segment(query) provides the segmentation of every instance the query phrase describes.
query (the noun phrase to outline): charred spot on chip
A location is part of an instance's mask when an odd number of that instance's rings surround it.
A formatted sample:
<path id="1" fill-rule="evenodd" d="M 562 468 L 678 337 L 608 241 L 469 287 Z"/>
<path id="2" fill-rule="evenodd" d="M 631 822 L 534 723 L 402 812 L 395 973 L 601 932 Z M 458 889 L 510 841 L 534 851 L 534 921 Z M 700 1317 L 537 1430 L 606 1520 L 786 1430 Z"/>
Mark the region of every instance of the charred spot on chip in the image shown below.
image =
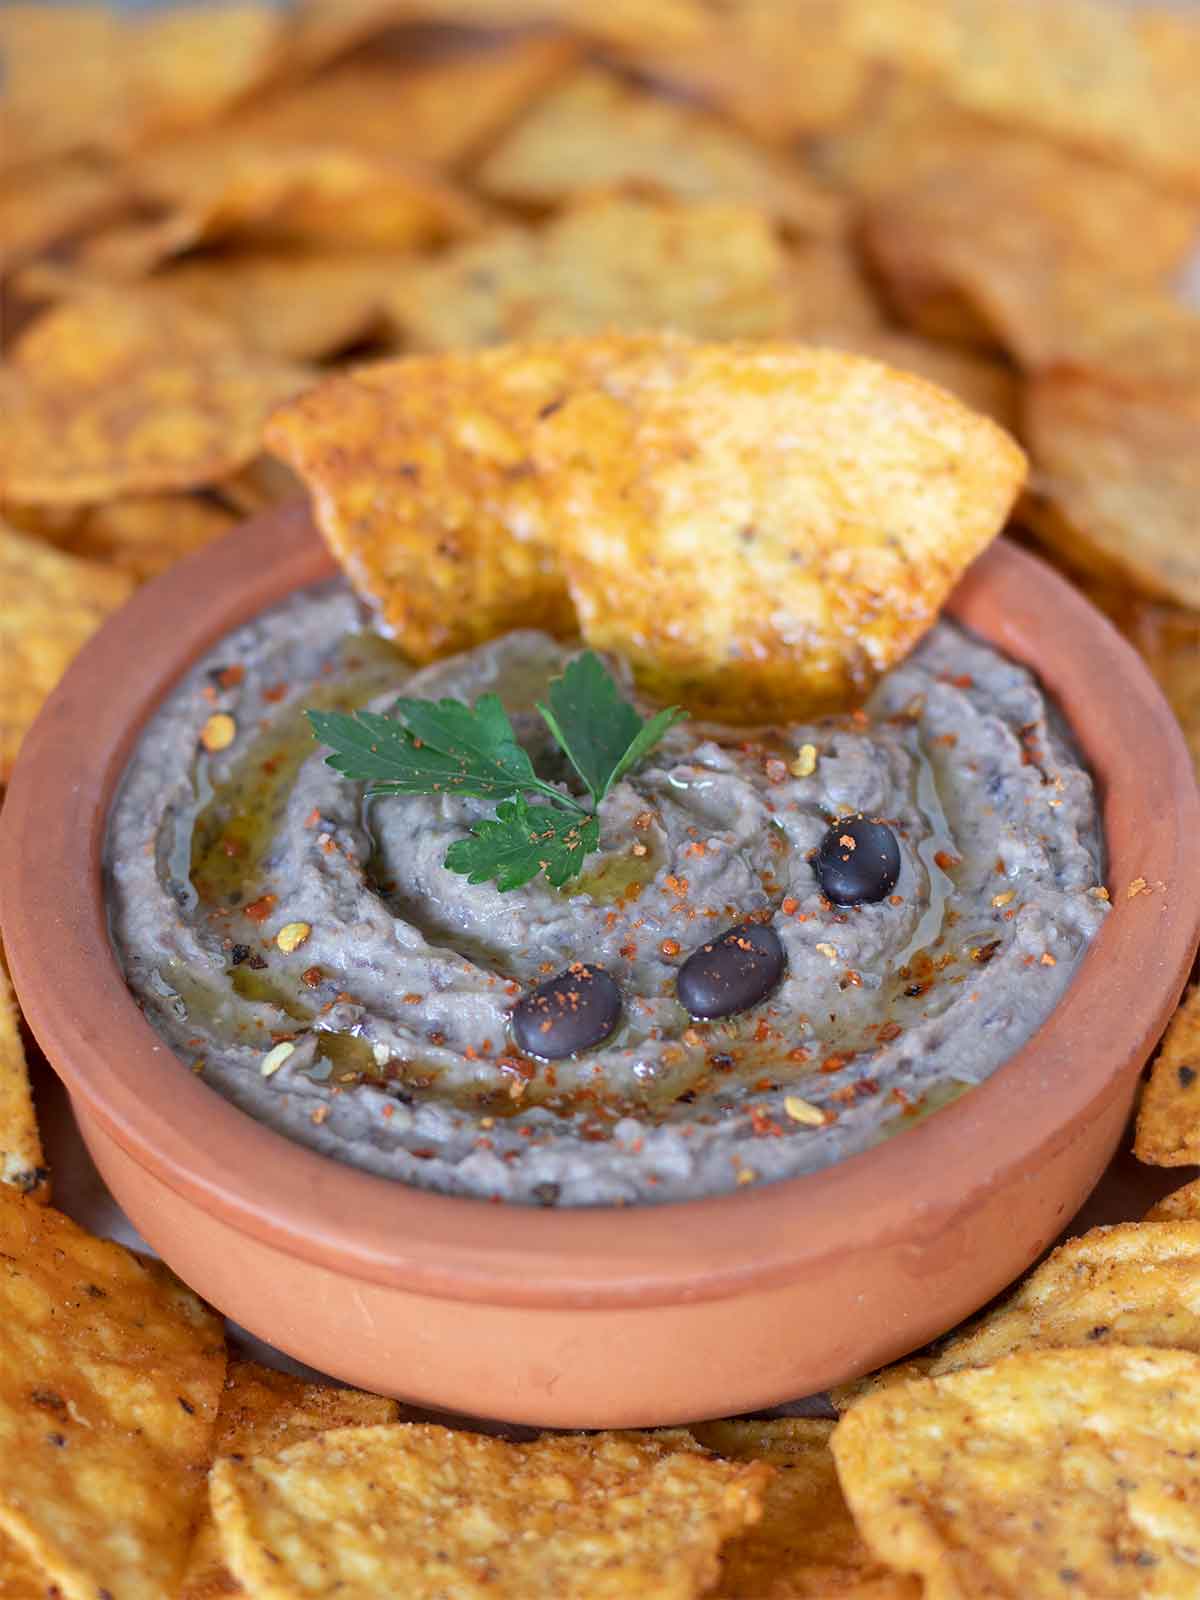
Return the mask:
<path id="1" fill-rule="evenodd" d="M 1178 1078 L 1181 1086 L 1188 1089 L 1195 1081 L 1197 1074 L 1195 1069 L 1186 1065 L 1178 1068 Z"/>

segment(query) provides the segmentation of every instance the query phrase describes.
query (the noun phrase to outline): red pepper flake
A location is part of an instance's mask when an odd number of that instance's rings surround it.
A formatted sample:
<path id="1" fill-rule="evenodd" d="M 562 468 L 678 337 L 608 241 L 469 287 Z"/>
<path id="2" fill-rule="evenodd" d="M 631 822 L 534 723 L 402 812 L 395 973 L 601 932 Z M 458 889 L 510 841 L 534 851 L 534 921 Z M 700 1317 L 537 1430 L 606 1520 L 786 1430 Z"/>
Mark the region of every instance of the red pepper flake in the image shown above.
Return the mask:
<path id="1" fill-rule="evenodd" d="M 660 949 L 663 955 L 667 957 L 672 958 L 680 954 L 681 948 L 679 941 L 673 938 L 668 938 L 661 942 Z"/>
<path id="2" fill-rule="evenodd" d="M 310 829 L 319 825 L 321 818 L 320 809 L 315 806 L 304 820 L 304 827 Z"/>
<path id="3" fill-rule="evenodd" d="M 847 969 L 843 974 L 839 982 L 839 987 L 843 990 L 850 987 L 860 988 L 864 985 L 860 974 L 856 971 L 852 969 Z"/>
<path id="4" fill-rule="evenodd" d="M 278 897 L 271 893 L 267 893 L 249 904 L 244 909 L 244 915 L 253 922 L 261 923 L 271 914 L 278 902 Z"/>
<path id="5" fill-rule="evenodd" d="M 855 1059 L 856 1052 L 843 1052 L 841 1053 L 832 1053 L 821 1062 L 819 1070 L 823 1073 L 831 1074 L 842 1070 Z"/>
<path id="6" fill-rule="evenodd" d="M 875 1036 L 880 1044 L 890 1042 L 900 1036 L 903 1030 L 899 1024 L 893 1020 L 888 1020 L 878 1025 Z"/>
<path id="7" fill-rule="evenodd" d="M 937 745 L 949 748 L 956 747 L 958 740 L 958 735 L 952 732 L 948 732 L 935 737 L 932 742 Z"/>
<path id="8" fill-rule="evenodd" d="M 690 844 L 686 849 L 685 854 L 696 857 L 702 857 L 706 855 L 707 851 L 707 844 L 702 841 Z"/>
<path id="9" fill-rule="evenodd" d="M 226 690 L 236 688 L 243 682 L 245 675 L 244 665 L 234 664 L 220 670 L 217 678 L 217 682 L 220 688 Z"/>
<path id="10" fill-rule="evenodd" d="M 946 850 L 938 850 L 934 856 L 935 864 L 944 871 L 949 872 L 961 865 L 961 859 Z"/>
<path id="11" fill-rule="evenodd" d="M 667 874 L 664 879 L 665 886 L 678 898 L 686 898 L 689 888 L 689 879 L 678 877 L 674 874 Z"/>
<path id="12" fill-rule="evenodd" d="M 651 811 L 647 810 L 639 813 L 633 819 L 632 826 L 639 831 L 647 831 L 653 823 L 655 814 Z"/>
<path id="13" fill-rule="evenodd" d="M 311 988 L 318 987 L 322 979 L 322 972 L 320 966 L 312 965 L 301 974 L 301 981 L 307 986 Z"/>
<path id="14" fill-rule="evenodd" d="M 765 775 L 770 783 L 777 785 L 785 781 L 788 775 L 788 766 L 782 759 L 773 756 L 766 759 L 764 766 Z"/>
<path id="15" fill-rule="evenodd" d="M 778 1122 L 771 1118 L 764 1108 L 759 1106 L 751 1106 L 749 1112 L 752 1130 L 755 1137 L 782 1136 L 782 1128 Z"/>
<path id="16" fill-rule="evenodd" d="M 793 915 L 798 911 L 800 902 L 796 899 L 792 897 L 787 897 L 782 902 L 781 909 L 784 914 L 789 916 Z"/>
<path id="17" fill-rule="evenodd" d="M 636 943 L 631 941 L 620 947 L 618 952 L 620 956 L 627 960 L 633 960 L 637 953 L 637 947 Z"/>
<path id="18" fill-rule="evenodd" d="M 288 684 L 283 680 L 267 687 L 263 691 L 262 698 L 269 703 L 277 703 L 286 697 L 288 690 Z"/>
<path id="19" fill-rule="evenodd" d="M 796 1063 L 804 1063 L 811 1059 L 811 1052 L 807 1049 L 803 1047 L 797 1047 L 788 1052 L 787 1060 Z"/>

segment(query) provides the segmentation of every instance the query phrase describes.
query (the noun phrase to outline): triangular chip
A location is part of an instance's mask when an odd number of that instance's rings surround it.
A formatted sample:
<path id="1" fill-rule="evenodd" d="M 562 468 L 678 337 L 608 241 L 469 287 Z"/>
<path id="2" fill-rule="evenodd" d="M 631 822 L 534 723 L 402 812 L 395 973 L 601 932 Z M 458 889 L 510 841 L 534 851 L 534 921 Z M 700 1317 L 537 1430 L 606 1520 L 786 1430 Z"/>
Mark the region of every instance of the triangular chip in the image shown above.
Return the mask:
<path id="1" fill-rule="evenodd" d="M 668 328 L 706 338 L 777 336 L 791 332 L 793 296 L 789 276 L 789 259 L 768 218 L 753 208 L 715 201 L 683 201 L 614 195 L 584 200 L 538 229 L 507 226 L 465 243 L 402 278 L 391 300 L 392 316 L 413 348 L 432 350 L 481 346 L 514 340 L 576 334 Z"/>
<path id="2" fill-rule="evenodd" d="M 430 166 L 449 167 L 480 151 L 576 60 L 580 46 L 564 38 L 537 36 L 502 40 L 437 52 L 380 48 L 255 105 L 238 115 L 238 126 L 255 137 L 276 142 L 322 144 L 333 138 L 361 152 L 390 157 L 400 153 Z"/>
<path id="3" fill-rule="evenodd" d="M 842 1487 L 867 1544 L 881 1560 L 924 1579 L 930 1600 L 1058 1600 L 1073 1593 L 1118 1600 L 1197 1594 L 1196 1550 L 1200 1540 L 1200 1356 L 1185 1352 L 1112 1346 L 1107 1348 L 1020 1352 L 987 1367 L 907 1384 L 864 1399 L 840 1421 L 832 1440 Z"/>
<path id="4" fill-rule="evenodd" d="M 539 626 L 561 634 L 573 631 L 574 621 L 530 449 L 538 414 L 563 396 L 564 355 L 553 346 L 514 347 L 473 355 L 450 355 L 377 364 L 330 380 L 279 412 L 267 427 L 267 444 L 306 479 L 321 530 L 356 588 L 375 605 L 401 647 L 419 661 L 465 649 L 516 626 Z"/>
<path id="5" fill-rule="evenodd" d="M 8 274 L 24 260 L 84 228 L 95 226 L 119 213 L 129 199 L 124 179 L 112 170 L 81 157 L 66 157 L 0 177 L 0 278 Z"/>
<path id="6" fill-rule="evenodd" d="M 394 1422 L 400 1411 L 396 1401 L 356 1390 L 312 1383 L 246 1360 L 231 1362 L 220 1401 L 213 1448 L 214 1456 L 234 1455 L 243 1458 L 273 1453 L 330 1429 Z M 212 1600 L 242 1591 L 222 1559 L 217 1533 L 206 1505 L 192 1544 L 184 1578 L 177 1593 L 177 1600 Z"/>
<path id="7" fill-rule="evenodd" d="M 729 1460 L 765 1462 L 777 1470 L 766 1488 L 761 1521 L 722 1548 L 720 1581 L 713 1592 L 716 1600 L 805 1600 L 822 1595 L 850 1600 L 920 1600 L 916 1580 L 888 1572 L 871 1556 L 858 1533 L 841 1491 L 829 1443 L 834 1424 L 822 1419 L 784 1418 L 772 1420 L 723 1421 L 695 1425 L 691 1431 L 702 1445 Z"/>
<path id="8" fill-rule="evenodd" d="M 106 148 L 118 143 L 126 127 L 127 105 L 121 59 L 123 20 L 110 7 L 93 4 L 45 4 L 30 0 L 11 0 L 0 8 L 0 166 L 16 165 L 85 148 Z"/>
<path id="9" fill-rule="evenodd" d="M 128 77 L 129 115 L 139 137 L 199 125 L 213 120 L 266 79 L 282 57 L 287 35 L 286 10 L 265 0 L 223 0 L 218 4 L 202 4 L 191 1 L 128 18 L 122 42 L 122 65 Z"/>
<path id="10" fill-rule="evenodd" d="M 483 162 L 476 177 L 485 191 L 502 199 L 553 206 L 587 190 L 625 184 L 690 198 L 722 199 L 754 205 L 802 235 L 826 236 L 840 232 L 845 220 L 841 200 L 798 167 L 762 149 L 708 113 L 631 86 L 599 68 L 584 68 L 538 102 Z"/>
<path id="11" fill-rule="evenodd" d="M 0 1188 L 0 1526 L 68 1600 L 94 1600 L 103 1592 L 124 1600 L 160 1600 L 178 1581 L 199 1507 L 226 1364 L 222 1324 L 161 1263 L 144 1261 L 115 1243 L 93 1238 L 64 1216 Z"/>
<path id="12" fill-rule="evenodd" d="M 1134 1151 L 1139 1159 L 1153 1165 L 1170 1166 L 1200 1164 L 1200 984 L 1192 987 L 1171 1021 L 1142 1096 L 1138 1112 Z"/>
<path id="13" fill-rule="evenodd" d="M 19 1029 L 16 1002 L 0 951 L 0 1181 L 43 1203 L 50 1198 L 49 1174 L 45 1164 L 32 1098 L 25 1055 Z"/>
<path id="14" fill-rule="evenodd" d="M 1145 1221 L 1170 1221 L 1174 1220 L 1200 1222 L 1200 1178 L 1170 1192 L 1147 1211 Z"/>
<path id="15" fill-rule="evenodd" d="M 1149 596 L 1200 609 L 1200 546 L 1196 521 L 1200 498 L 1200 393 L 1139 393 L 1080 374 L 1050 372 L 1035 379 L 1026 392 L 1025 428 L 1035 468 L 1029 512 L 1036 533 L 1068 562 L 1102 578 L 1115 579 Z"/>
<path id="16" fill-rule="evenodd" d="M 10 531 L 0 522 L 0 706 L 0 784 L 7 781 L 25 733 L 73 657 L 109 613 L 121 605 L 133 590 L 133 581 L 123 573 L 71 557 L 40 542 Z"/>
<path id="17" fill-rule="evenodd" d="M 0 398 L 5 422 L 0 437 L 0 497 L 33 504 L 82 504 L 114 496 L 204 485 L 239 468 L 258 451 L 264 419 L 276 405 L 307 383 L 305 370 L 245 349 L 226 325 L 178 306 L 166 317 L 153 297 L 96 293 L 46 311 L 20 338 L 6 367 L 0 369 Z"/>
<path id="18" fill-rule="evenodd" d="M 490 1594 L 501 1600 L 549 1594 L 566 1600 L 602 1595 L 653 1594 L 656 1600 L 691 1600 L 713 1583 L 721 1543 L 757 1518 L 769 1469 L 759 1464 L 735 1465 L 643 1435 L 547 1436 L 527 1446 L 424 1424 L 330 1431 L 272 1456 L 216 1462 L 211 1479 L 211 1502 L 228 1564 L 257 1600 L 295 1600 L 299 1596 L 370 1600 L 380 1595 Z"/>
<path id="19" fill-rule="evenodd" d="M 930 384 L 859 356 L 781 344 L 703 346 L 664 337 L 616 349 L 596 383 L 574 382 L 539 432 L 537 448 L 573 599 L 588 643 L 626 657 L 648 693 L 718 718 L 743 722 L 812 715 L 862 699 L 880 674 L 907 652 L 933 622 L 957 577 L 1001 528 L 1024 475 L 1024 457 L 1009 435 Z"/>

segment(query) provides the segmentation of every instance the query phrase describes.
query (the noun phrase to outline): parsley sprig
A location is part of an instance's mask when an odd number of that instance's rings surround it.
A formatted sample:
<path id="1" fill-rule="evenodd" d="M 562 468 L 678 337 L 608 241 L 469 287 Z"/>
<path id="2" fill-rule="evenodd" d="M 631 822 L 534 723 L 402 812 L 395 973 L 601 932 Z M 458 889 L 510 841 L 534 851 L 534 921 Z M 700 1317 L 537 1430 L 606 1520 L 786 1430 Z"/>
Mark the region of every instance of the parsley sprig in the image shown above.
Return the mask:
<path id="1" fill-rule="evenodd" d="M 592 810 L 558 787 L 539 778 L 497 695 L 485 694 L 472 707 L 459 700 L 397 699 L 390 716 L 361 710 L 348 714 L 310 710 L 306 714 L 316 738 L 331 749 L 326 762 L 346 778 L 367 782 L 369 795 L 418 795 L 450 793 L 498 801 L 494 817 L 477 822 L 466 837 L 450 845 L 444 864 L 474 884 L 494 880 L 502 892 L 520 887 L 542 871 L 556 888 L 578 874 L 587 855 L 599 846 L 598 808 L 612 788 L 685 713 L 673 706 L 646 721 L 624 697 L 597 654 L 585 650 L 549 685 L 547 701 L 536 707 L 588 791 Z"/>

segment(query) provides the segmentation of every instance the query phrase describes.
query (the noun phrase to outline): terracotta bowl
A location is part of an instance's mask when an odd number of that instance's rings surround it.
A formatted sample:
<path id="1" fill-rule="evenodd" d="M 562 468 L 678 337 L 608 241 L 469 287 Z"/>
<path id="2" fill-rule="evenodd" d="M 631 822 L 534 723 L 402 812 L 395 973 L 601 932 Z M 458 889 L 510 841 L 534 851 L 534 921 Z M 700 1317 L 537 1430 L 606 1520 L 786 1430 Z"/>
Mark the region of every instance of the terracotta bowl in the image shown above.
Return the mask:
<path id="1" fill-rule="evenodd" d="M 1023 1050 L 972 1093 L 885 1144 L 820 1173 L 712 1199 L 644 1208 L 547 1211 L 438 1196 L 365 1174 L 292 1144 L 238 1111 L 179 1064 L 142 1016 L 122 981 L 107 934 L 100 864 L 105 818 L 116 781 L 146 718 L 183 670 L 227 631 L 333 567 L 301 506 L 267 513 L 143 588 L 82 652 L 27 737 L 0 822 L 0 910 L 16 986 L 37 1039 L 67 1087 L 86 1141 L 106 1181 L 138 1229 L 191 1285 L 253 1333 L 338 1378 L 426 1405 L 551 1426 L 657 1425 L 759 1408 L 826 1387 L 907 1352 L 959 1321 L 1024 1270 L 1073 1216 L 1111 1157 L 1130 1112 L 1139 1072 L 1178 997 L 1200 933 L 1200 798 L 1172 715 L 1136 655 L 1083 599 L 1037 560 L 1001 542 L 976 564 L 952 598 L 951 614 L 1038 672 L 1066 712 L 1097 776 L 1109 843 L 1113 909 L 1061 1005 Z M 1139 877 L 1152 892 L 1126 896 Z"/>

